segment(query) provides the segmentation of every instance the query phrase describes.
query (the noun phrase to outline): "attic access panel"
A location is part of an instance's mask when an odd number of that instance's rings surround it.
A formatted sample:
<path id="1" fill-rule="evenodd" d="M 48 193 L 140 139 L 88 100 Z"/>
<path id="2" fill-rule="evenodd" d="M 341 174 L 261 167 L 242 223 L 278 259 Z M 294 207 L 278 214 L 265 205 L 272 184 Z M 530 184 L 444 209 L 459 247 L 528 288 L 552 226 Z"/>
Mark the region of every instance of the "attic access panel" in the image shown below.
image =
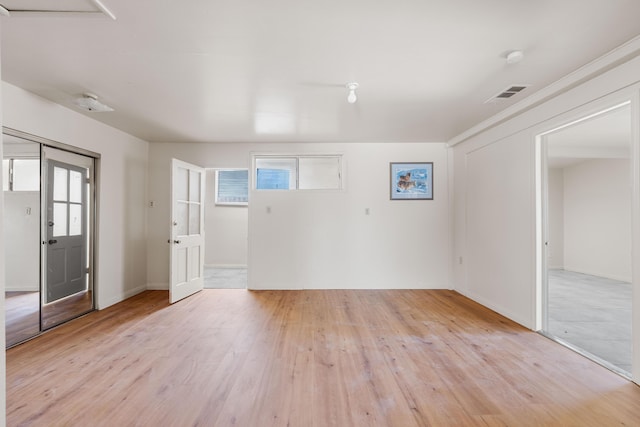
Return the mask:
<path id="1" fill-rule="evenodd" d="M 103 14 L 115 20 L 115 17 L 100 0 L 58 0 L 54 2 L 47 0 L 0 0 L 0 5 L 9 12 L 10 16 L 14 16 L 59 15 L 63 15 L 72 14 L 89 16 Z"/>

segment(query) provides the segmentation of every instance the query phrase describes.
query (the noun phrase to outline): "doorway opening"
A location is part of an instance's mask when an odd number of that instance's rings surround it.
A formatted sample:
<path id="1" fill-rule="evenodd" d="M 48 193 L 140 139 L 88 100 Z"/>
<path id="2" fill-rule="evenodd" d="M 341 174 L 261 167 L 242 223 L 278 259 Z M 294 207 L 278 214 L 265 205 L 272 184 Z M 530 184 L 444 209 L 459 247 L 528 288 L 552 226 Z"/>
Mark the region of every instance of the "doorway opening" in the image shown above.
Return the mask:
<path id="1" fill-rule="evenodd" d="M 541 183 L 538 215 L 540 219 L 541 233 L 539 237 L 541 281 L 540 285 L 541 327 L 542 333 L 626 377 L 631 379 L 632 365 L 632 231 L 631 151 L 632 135 L 630 102 L 625 102 L 543 134 L 538 137 Z"/>
<path id="2" fill-rule="evenodd" d="M 5 320 L 6 346 L 10 347 L 34 337 L 46 330 L 94 310 L 94 292 L 95 176 L 95 162 L 98 154 L 86 152 L 79 153 L 70 146 L 7 128 L 3 129 L 3 195 L 5 203 L 5 278 L 7 285 L 5 291 L 6 316 Z"/>
<path id="3" fill-rule="evenodd" d="M 247 168 L 206 168 L 205 220 L 205 264 L 204 268 L 205 288 L 212 289 L 247 289 L 248 225 L 248 190 L 249 174 Z"/>

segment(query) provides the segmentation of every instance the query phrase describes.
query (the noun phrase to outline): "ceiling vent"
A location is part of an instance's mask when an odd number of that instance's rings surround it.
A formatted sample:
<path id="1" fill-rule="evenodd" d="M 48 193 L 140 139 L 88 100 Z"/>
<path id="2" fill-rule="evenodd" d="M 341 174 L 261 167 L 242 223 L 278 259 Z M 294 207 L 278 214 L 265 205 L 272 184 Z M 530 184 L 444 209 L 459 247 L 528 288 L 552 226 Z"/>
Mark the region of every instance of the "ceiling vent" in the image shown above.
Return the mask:
<path id="1" fill-rule="evenodd" d="M 521 92 L 530 86 L 529 84 L 520 84 L 516 85 L 512 85 L 502 91 L 496 95 L 488 99 L 485 103 L 491 103 L 503 101 L 513 97 Z"/>

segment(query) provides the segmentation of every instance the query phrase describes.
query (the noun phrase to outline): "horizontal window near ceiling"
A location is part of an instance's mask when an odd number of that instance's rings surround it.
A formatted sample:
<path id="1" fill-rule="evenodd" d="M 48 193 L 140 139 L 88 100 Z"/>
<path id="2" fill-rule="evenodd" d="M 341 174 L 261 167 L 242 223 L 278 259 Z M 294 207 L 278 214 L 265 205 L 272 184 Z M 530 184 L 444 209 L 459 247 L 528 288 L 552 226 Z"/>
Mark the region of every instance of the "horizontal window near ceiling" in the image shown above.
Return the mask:
<path id="1" fill-rule="evenodd" d="M 255 190 L 342 190 L 342 159 L 340 155 L 317 155 L 315 156 L 256 156 L 255 161 Z"/>

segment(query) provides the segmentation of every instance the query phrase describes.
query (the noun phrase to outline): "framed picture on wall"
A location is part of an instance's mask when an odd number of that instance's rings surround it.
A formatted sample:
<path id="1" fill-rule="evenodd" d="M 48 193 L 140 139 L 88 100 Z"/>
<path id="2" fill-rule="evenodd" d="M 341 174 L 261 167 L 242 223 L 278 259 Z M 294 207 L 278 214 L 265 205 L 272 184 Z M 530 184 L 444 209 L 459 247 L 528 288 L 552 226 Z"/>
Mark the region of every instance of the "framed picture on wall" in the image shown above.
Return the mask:
<path id="1" fill-rule="evenodd" d="M 392 162 L 390 165 L 390 200 L 433 200 L 433 162 L 407 163 L 409 162 Z"/>

